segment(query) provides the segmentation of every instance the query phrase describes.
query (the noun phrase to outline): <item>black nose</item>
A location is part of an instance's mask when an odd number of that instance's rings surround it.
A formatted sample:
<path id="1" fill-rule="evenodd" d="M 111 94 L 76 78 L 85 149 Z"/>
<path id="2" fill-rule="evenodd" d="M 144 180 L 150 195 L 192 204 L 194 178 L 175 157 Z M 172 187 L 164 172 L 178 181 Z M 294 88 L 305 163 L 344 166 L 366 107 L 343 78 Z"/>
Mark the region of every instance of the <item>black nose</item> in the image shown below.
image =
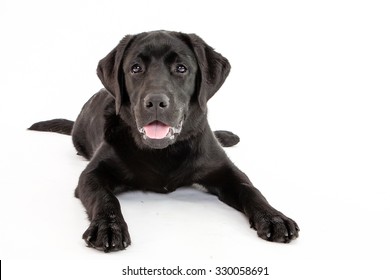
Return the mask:
<path id="1" fill-rule="evenodd" d="M 169 99 L 167 95 L 163 94 L 149 94 L 145 97 L 144 101 L 144 105 L 147 110 L 164 110 L 169 108 Z"/>

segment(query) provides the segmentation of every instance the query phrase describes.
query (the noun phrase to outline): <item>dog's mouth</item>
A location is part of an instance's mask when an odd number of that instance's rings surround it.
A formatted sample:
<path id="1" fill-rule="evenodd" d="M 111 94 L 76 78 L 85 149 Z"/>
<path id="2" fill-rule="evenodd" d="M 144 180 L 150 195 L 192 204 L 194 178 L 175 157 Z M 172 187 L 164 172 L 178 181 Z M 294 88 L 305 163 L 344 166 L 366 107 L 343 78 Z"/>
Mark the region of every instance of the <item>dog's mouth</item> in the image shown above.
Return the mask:
<path id="1" fill-rule="evenodd" d="M 154 121 L 150 123 L 140 128 L 139 127 L 139 131 L 145 140 L 151 139 L 158 140 L 166 139 L 173 140 L 180 133 L 182 129 L 182 125 L 183 121 L 182 121 L 175 127 L 170 126 L 163 123 L 159 121 Z"/>

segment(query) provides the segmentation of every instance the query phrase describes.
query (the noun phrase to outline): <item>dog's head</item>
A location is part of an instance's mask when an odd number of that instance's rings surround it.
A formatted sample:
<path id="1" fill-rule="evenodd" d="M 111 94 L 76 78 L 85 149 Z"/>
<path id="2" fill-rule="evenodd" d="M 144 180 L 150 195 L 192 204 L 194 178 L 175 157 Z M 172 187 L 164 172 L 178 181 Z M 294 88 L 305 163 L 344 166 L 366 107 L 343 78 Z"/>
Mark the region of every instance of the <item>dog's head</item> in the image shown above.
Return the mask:
<path id="1" fill-rule="evenodd" d="M 165 148 L 179 139 L 189 138 L 204 119 L 207 108 L 207 102 L 223 84 L 230 70 L 230 65 L 227 59 L 215 51 L 196 35 L 164 31 L 154 31 L 124 37 L 116 47 L 104 58 L 98 64 L 97 74 L 105 87 L 115 99 L 116 113 L 131 127 L 133 137 L 140 148 L 147 148 L 160 149 Z"/>

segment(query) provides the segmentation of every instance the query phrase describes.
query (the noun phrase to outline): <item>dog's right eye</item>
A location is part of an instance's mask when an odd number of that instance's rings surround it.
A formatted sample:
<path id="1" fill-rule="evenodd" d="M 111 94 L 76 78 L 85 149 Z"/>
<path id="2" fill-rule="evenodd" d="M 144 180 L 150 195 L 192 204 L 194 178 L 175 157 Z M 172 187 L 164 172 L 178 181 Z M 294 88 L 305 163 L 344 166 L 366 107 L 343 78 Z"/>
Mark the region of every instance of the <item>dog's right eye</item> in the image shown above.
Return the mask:
<path id="1" fill-rule="evenodd" d="M 131 73 L 135 74 L 142 73 L 143 71 L 142 67 L 138 64 L 134 64 L 131 68 Z"/>

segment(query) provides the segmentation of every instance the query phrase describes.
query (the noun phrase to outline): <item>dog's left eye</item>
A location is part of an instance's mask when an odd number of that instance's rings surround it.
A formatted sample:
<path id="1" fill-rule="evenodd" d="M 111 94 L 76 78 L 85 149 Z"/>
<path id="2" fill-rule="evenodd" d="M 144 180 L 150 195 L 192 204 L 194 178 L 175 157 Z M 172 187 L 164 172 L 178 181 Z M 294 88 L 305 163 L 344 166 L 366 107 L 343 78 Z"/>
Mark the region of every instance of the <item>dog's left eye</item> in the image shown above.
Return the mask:
<path id="1" fill-rule="evenodd" d="M 142 73 L 143 71 L 142 67 L 138 64 L 134 64 L 131 68 L 131 73 L 135 74 Z"/>
<path id="2" fill-rule="evenodd" d="M 175 71 L 182 74 L 187 72 L 187 70 L 186 66 L 185 66 L 182 64 L 178 64 L 176 67 Z"/>

